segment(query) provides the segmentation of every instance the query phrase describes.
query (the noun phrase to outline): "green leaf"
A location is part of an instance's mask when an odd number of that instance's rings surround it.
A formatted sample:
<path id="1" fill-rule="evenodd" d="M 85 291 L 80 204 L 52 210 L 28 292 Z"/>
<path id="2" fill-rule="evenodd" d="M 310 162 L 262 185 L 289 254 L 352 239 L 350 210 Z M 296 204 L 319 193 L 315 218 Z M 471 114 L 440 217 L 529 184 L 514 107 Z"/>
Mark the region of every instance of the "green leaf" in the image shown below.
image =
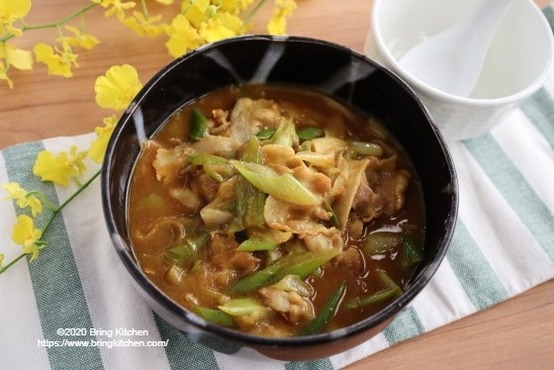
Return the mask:
<path id="1" fill-rule="evenodd" d="M 256 188 L 265 193 L 285 201 L 296 204 L 305 205 L 312 205 L 318 202 L 319 198 L 315 195 L 304 185 L 295 178 L 289 173 L 279 174 L 269 167 L 260 164 L 237 161 L 230 161 L 234 166 L 245 179 Z"/>

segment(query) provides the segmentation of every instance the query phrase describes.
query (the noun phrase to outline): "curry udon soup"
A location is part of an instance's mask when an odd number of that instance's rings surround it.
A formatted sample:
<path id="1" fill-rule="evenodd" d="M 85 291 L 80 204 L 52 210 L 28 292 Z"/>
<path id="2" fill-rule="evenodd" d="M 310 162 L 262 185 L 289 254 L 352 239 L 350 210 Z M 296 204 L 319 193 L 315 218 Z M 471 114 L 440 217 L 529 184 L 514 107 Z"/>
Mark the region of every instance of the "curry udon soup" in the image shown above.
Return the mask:
<path id="1" fill-rule="evenodd" d="M 313 334 L 346 326 L 370 316 L 400 295 L 423 256 L 424 209 L 419 181 L 402 151 L 378 122 L 327 96 L 310 90 L 272 85 L 245 85 L 221 89 L 184 106 L 171 117 L 153 138 L 145 143 L 135 167 L 130 186 L 129 229 L 135 255 L 147 276 L 174 300 L 206 320 L 255 335 L 277 337 Z"/>

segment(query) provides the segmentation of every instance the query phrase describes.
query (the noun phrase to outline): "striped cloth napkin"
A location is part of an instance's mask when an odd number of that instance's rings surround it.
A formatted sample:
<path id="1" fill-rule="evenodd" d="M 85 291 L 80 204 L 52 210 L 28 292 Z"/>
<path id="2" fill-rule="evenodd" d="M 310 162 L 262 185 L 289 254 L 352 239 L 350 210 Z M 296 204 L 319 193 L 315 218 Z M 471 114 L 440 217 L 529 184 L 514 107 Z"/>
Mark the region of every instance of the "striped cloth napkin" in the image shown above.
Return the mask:
<path id="1" fill-rule="evenodd" d="M 378 351 L 494 305 L 554 277 L 554 75 L 542 89 L 529 99 L 508 119 L 489 133 L 479 138 L 449 144 L 459 178 L 460 198 L 459 218 L 452 243 L 446 258 L 430 283 L 412 303 L 384 330 L 374 338 L 347 352 L 320 360 L 288 363 L 269 359 L 251 350 L 243 349 L 232 355 L 216 353 L 192 341 L 162 320 L 145 305 L 131 285 L 124 268 L 111 245 L 102 214 L 99 181 L 95 182 L 58 217 L 49 231 L 50 244 L 34 262 L 20 261 L 0 277 L 0 369 L 227 369 L 250 368 L 277 369 L 325 369 L 340 368 Z M 38 181 L 31 171 L 37 152 L 45 148 L 53 152 L 66 150 L 73 144 L 86 149 L 93 138 L 93 134 L 75 137 L 63 137 L 9 147 L 0 152 L 0 184 L 17 181 L 26 189 L 39 189 L 51 199 L 66 200 L 73 189 L 62 188 Z M 20 211 L 10 200 L 0 203 L 0 251 L 10 260 L 22 251 L 11 240 L 11 230 Z M 547 17 L 554 25 L 554 7 L 545 9 Z M 90 167 L 90 175 L 99 169 Z"/>

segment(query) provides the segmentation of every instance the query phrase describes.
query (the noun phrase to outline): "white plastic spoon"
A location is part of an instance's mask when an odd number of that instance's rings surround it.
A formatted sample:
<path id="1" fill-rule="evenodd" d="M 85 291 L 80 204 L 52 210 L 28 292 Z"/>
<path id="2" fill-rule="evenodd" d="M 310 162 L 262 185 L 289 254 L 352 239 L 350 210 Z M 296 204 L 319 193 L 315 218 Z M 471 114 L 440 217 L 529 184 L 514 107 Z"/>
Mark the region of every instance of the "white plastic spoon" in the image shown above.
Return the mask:
<path id="1" fill-rule="evenodd" d="M 459 22 L 434 36 L 416 45 L 411 49 L 400 59 L 400 63 L 407 71 L 420 80 L 436 88 L 454 95 L 466 97 L 471 93 L 479 77 L 490 44 L 499 23 L 512 0 L 483 0 L 482 4 L 474 11 Z"/>

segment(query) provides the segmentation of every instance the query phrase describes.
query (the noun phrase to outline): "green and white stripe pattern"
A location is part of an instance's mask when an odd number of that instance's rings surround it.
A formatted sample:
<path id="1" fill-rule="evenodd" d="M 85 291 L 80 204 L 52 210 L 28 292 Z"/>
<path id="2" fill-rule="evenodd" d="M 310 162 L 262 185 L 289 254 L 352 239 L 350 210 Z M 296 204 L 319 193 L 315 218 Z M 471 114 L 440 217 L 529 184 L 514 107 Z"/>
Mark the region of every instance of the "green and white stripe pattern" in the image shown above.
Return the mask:
<path id="1" fill-rule="evenodd" d="M 103 219 L 98 181 L 77 198 L 55 222 L 48 235 L 50 244 L 37 261 L 31 263 L 19 262 L 0 278 L 0 369 L 228 369 L 251 368 L 276 369 L 329 369 L 340 368 L 378 351 L 496 304 L 554 277 L 554 75 L 546 85 L 497 128 L 482 137 L 449 144 L 459 178 L 460 194 L 459 218 L 452 243 L 446 258 L 429 285 L 385 330 L 369 341 L 349 351 L 329 358 L 308 362 L 288 363 L 269 359 L 251 350 L 244 349 L 232 355 L 216 353 L 188 339 L 153 313 L 143 302 L 133 287 L 111 244 Z M 6 148 L 0 152 L 0 184 L 17 181 L 26 189 L 40 189 L 52 199 L 66 200 L 70 190 L 39 182 L 30 172 L 38 151 L 45 148 L 54 152 L 66 150 L 73 144 L 86 148 L 93 135 L 58 138 Z M 47 348 L 38 344 L 39 340 L 84 339 L 109 339 L 104 336 L 62 337 L 57 334 L 58 328 L 74 328 L 114 330 L 119 328 L 145 330 L 148 336 L 121 338 L 145 341 L 169 341 L 167 346 L 142 348 L 93 346 L 86 348 L 57 347 Z M 20 247 L 14 245 L 10 238 L 11 230 L 19 211 L 11 202 L 0 202 L 0 250 L 9 261 L 20 253 Z M 554 19 L 554 10 L 551 6 L 544 11 L 552 25 Z"/>

